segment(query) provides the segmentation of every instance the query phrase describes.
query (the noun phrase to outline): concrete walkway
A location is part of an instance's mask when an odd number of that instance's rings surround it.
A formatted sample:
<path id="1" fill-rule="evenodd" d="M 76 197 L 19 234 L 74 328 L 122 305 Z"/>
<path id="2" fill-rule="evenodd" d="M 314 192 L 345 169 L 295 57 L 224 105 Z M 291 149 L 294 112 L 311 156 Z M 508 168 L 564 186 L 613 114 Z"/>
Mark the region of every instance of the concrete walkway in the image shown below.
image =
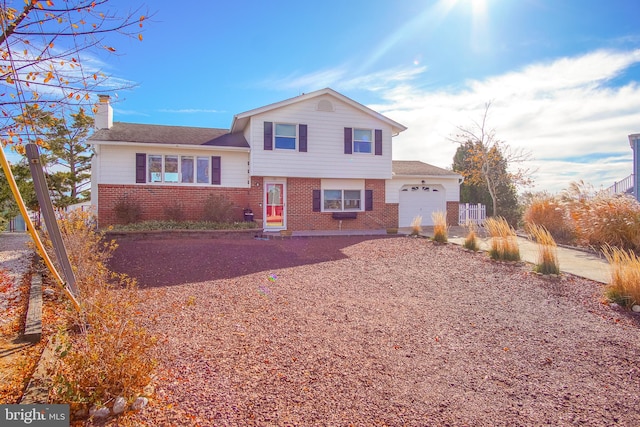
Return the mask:
<path id="1" fill-rule="evenodd" d="M 557 252 L 558 260 L 561 272 L 569 273 L 581 277 L 607 284 L 610 282 L 610 270 L 609 265 L 605 258 L 589 252 L 573 248 L 563 247 L 558 247 Z M 538 261 L 539 252 L 538 245 L 529 239 L 522 237 L 518 237 L 518 243 L 522 260 L 529 263 L 536 264 Z M 464 243 L 466 231 L 463 227 L 456 227 L 449 230 L 449 242 L 461 245 Z M 481 238 L 479 241 L 481 250 L 486 251 L 490 248 L 490 238 Z M 428 235 L 432 238 L 432 230 L 427 230 L 424 234 Z"/>
<path id="2" fill-rule="evenodd" d="M 606 259 L 593 253 L 573 248 L 563 247 L 558 247 L 557 252 L 560 271 L 607 284 L 610 282 L 610 269 Z M 386 230 L 318 230 L 316 231 L 293 231 L 292 237 L 332 236 L 352 236 L 375 235 L 387 235 Z M 524 237 L 518 237 L 521 259 L 526 262 L 534 264 L 538 262 L 538 245 Z M 466 234 L 466 227 L 449 227 L 448 239 L 450 243 L 463 245 Z M 490 237 L 479 238 L 480 249 L 484 251 L 488 250 L 490 246 Z M 423 227 L 422 236 L 433 237 L 433 227 Z M 397 234 L 406 235 L 411 234 L 411 228 L 400 228 Z M 273 236 L 279 235 L 273 232 Z M 266 236 L 272 233 L 265 233 Z"/>

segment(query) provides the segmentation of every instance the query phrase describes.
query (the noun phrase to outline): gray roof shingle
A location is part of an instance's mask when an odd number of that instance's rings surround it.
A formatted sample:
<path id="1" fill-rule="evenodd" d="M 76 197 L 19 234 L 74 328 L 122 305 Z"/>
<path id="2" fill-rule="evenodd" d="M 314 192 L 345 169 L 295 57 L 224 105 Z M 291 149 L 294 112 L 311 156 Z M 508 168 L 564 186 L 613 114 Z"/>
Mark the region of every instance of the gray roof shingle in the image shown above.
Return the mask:
<path id="1" fill-rule="evenodd" d="M 453 171 L 441 168 L 419 161 L 396 161 L 398 160 L 392 162 L 392 169 L 394 176 L 455 176 L 460 175 Z"/>
<path id="2" fill-rule="evenodd" d="M 174 144 L 185 145 L 199 145 L 229 147 L 249 148 L 249 144 L 242 134 L 230 134 L 227 129 L 174 126 L 139 124 L 114 122 L 112 128 L 97 130 L 88 140 L 93 141 L 125 142 L 138 143 Z"/>

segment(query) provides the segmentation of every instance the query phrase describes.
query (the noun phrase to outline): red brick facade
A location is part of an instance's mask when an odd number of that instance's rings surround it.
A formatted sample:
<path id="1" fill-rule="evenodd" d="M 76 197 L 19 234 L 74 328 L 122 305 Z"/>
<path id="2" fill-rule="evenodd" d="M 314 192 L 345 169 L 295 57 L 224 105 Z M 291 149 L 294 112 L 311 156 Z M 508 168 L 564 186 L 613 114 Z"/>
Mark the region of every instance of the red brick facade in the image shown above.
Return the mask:
<path id="1" fill-rule="evenodd" d="M 447 225 L 451 226 L 455 226 L 459 225 L 459 202 L 453 201 L 446 201 L 446 217 Z"/>
<path id="2" fill-rule="evenodd" d="M 195 187 L 148 185 L 114 185 L 102 184 L 98 185 L 99 197 L 98 219 L 101 227 L 118 223 L 114 209 L 118 201 L 126 197 L 139 203 L 141 210 L 141 220 L 165 220 L 170 218 L 166 208 L 177 204 L 181 205 L 185 220 L 197 221 L 202 219 L 204 201 L 211 195 L 222 195 L 234 204 L 234 218 L 240 222 L 243 218 L 243 209 L 248 208 L 253 211 L 255 220 L 259 225 L 263 223 L 264 177 L 252 177 L 250 188 Z M 321 180 L 312 178 L 287 178 L 286 183 L 286 202 L 287 230 L 293 230 L 383 229 L 398 227 L 398 204 L 385 204 L 385 180 L 365 180 L 365 190 L 373 190 L 373 210 L 358 212 L 355 219 L 334 220 L 331 212 L 313 212 L 313 190 L 321 190 Z"/>
<path id="3" fill-rule="evenodd" d="M 193 187 L 184 187 L 160 185 L 122 185 L 98 184 L 98 221 L 101 228 L 118 223 L 114 209 L 116 203 L 126 197 L 128 200 L 137 202 L 140 206 L 141 220 L 165 220 L 170 218 L 166 209 L 179 204 L 184 215 L 184 220 L 197 221 L 202 220 L 204 203 L 210 195 L 222 195 L 234 204 L 233 212 L 234 218 L 239 221 L 243 219 L 243 209 L 249 206 L 249 190 L 245 188 Z"/>

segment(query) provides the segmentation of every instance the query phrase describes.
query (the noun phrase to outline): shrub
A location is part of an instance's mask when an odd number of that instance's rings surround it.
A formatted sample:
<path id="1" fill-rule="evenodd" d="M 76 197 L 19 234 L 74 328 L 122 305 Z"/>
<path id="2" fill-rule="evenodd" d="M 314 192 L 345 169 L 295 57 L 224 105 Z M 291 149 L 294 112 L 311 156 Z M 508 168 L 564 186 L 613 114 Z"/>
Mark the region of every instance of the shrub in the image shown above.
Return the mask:
<path id="1" fill-rule="evenodd" d="M 538 246 L 538 261 L 533 270 L 542 274 L 560 274 L 560 270 L 557 255 L 557 245 L 551 234 L 549 232 L 544 226 L 532 224 L 527 227 L 529 233 Z"/>
<path id="2" fill-rule="evenodd" d="M 422 230 L 422 225 L 421 227 L 422 220 L 422 216 L 418 215 L 418 216 L 414 217 L 411 223 L 411 229 L 412 227 L 411 235 L 419 236 L 421 234 Z"/>
<path id="3" fill-rule="evenodd" d="M 489 252 L 491 259 L 507 261 L 519 261 L 520 259 L 519 247 L 517 241 L 517 237 L 514 230 L 503 217 L 490 217 L 485 220 L 485 225 L 491 237 L 491 246 Z"/>
<path id="4" fill-rule="evenodd" d="M 120 223 L 128 224 L 137 222 L 141 219 L 142 213 L 142 208 L 140 203 L 136 200 L 130 199 L 128 195 L 124 195 L 117 200 L 114 206 L 114 211 L 117 221 Z"/>
<path id="5" fill-rule="evenodd" d="M 432 217 L 434 224 L 434 235 L 433 240 L 440 243 L 446 243 L 448 240 L 447 235 L 448 231 L 448 227 L 446 221 L 446 215 L 443 211 L 432 212 Z"/>
<path id="6" fill-rule="evenodd" d="M 202 220 L 208 222 L 225 223 L 231 221 L 233 217 L 233 211 L 234 207 L 233 203 L 223 196 L 219 195 L 209 195 L 205 201 L 203 207 L 203 211 Z"/>
<path id="7" fill-rule="evenodd" d="M 637 255 L 632 252 L 609 246 L 604 247 L 604 253 L 610 265 L 611 271 L 611 281 L 605 290 L 606 296 L 611 300 L 623 306 L 630 307 L 636 304 L 640 304 L 640 260 Z"/>
<path id="8" fill-rule="evenodd" d="M 526 227 L 533 225 L 543 226 L 557 241 L 568 243 L 574 241 L 576 231 L 569 214 L 567 210 L 567 206 L 558 199 L 551 196 L 545 195 L 540 197 L 535 198 L 526 209 L 524 213 L 523 218 Z"/>
<path id="9" fill-rule="evenodd" d="M 467 225 L 468 232 L 464 242 L 463 247 L 469 250 L 476 252 L 479 250 L 479 246 L 477 237 L 476 224 L 470 221 Z"/>
<path id="10" fill-rule="evenodd" d="M 173 204 L 164 207 L 164 212 L 167 219 L 171 221 L 180 222 L 184 220 L 185 216 L 184 210 L 184 206 L 182 202 L 178 200 L 174 200 Z"/>
<path id="11" fill-rule="evenodd" d="M 106 264 L 116 246 L 114 242 L 104 242 L 102 234 L 96 231 L 88 213 L 75 210 L 59 221 L 60 228 L 70 260 L 76 274 L 76 282 L 79 292 L 80 311 L 67 309 L 65 324 L 56 337 L 56 357 L 49 369 L 53 384 L 50 394 L 51 403 L 69 403 L 73 414 L 77 409 L 86 409 L 94 405 L 103 405 L 119 396 L 131 401 L 149 382 L 155 363 L 149 355 L 155 341 L 139 323 L 138 312 L 139 297 L 135 280 L 108 271 Z M 51 240 L 45 239 L 47 247 L 51 248 Z"/>
<path id="12" fill-rule="evenodd" d="M 145 231 L 168 230 L 233 230 L 254 229 L 258 226 L 255 222 L 244 222 L 222 223 L 218 223 L 202 221 L 183 221 L 179 222 L 173 221 L 161 221 L 152 220 L 135 223 L 136 224 L 118 225 L 111 228 L 116 231 Z"/>

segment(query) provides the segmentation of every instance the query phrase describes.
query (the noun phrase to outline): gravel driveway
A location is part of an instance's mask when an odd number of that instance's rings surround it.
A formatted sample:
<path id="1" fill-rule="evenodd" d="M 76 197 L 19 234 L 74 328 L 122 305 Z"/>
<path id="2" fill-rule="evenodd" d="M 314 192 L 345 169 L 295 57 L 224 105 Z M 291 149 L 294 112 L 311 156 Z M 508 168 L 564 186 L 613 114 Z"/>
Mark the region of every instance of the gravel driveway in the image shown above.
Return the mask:
<path id="1" fill-rule="evenodd" d="M 454 245 L 436 245 L 424 239 L 404 237 L 367 239 L 360 237 L 274 239 L 270 240 L 151 240 L 122 242 L 111 267 L 139 278 L 146 303 L 142 310 L 149 329 L 160 337 L 155 401 L 132 419 L 134 423 L 151 425 L 262 426 L 386 426 L 476 426 L 525 425 L 640 426 L 640 318 L 602 304 L 600 284 L 568 275 L 554 281 L 530 274 L 530 266 L 494 263 L 483 254 L 469 253 Z"/>

